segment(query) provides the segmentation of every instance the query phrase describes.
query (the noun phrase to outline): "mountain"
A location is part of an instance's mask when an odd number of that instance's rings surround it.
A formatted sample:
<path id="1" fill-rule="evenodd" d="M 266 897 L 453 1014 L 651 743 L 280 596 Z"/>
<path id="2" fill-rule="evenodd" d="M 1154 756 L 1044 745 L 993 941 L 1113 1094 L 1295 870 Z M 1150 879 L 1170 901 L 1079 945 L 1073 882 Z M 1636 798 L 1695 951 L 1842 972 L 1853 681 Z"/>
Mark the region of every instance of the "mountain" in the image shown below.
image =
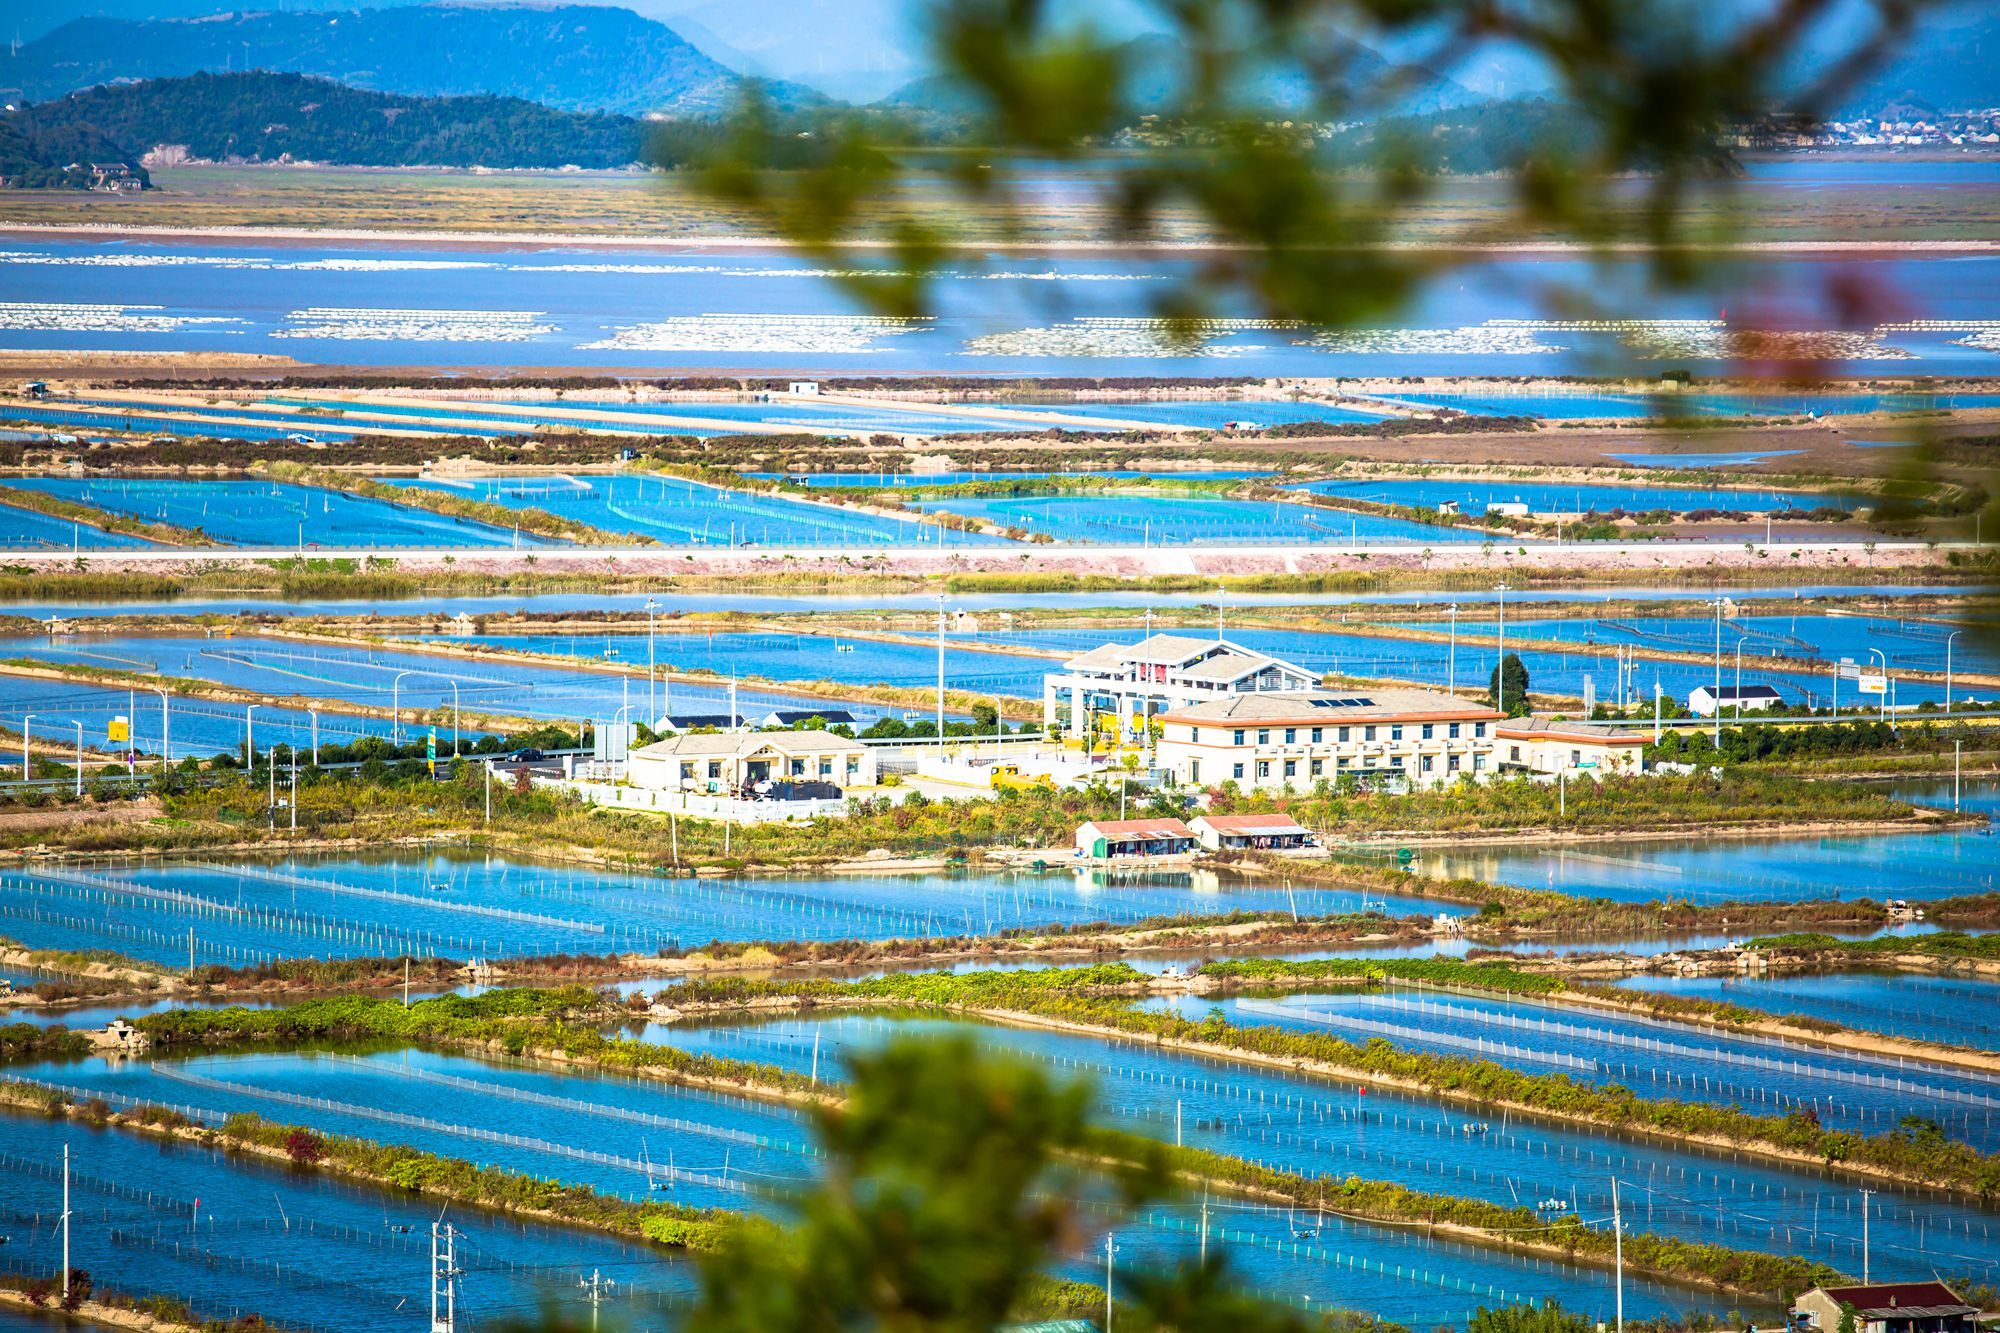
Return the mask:
<path id="1" fill-rule="evenodd" d="M 145 171 L 128 151 L 88 124 L 45 127 L 17 123 L 15 115 L 0 116 L 0 182 L 11 188 L 89 188 L 93 183 L 93 166 L 116 164 L 123 167 L 142 187 L 149 182 Z"/>
<path id="2" fill-rule="evenodd" d="M 262 161 L 293 160 L 360 166 L 433 166 L 511 168 L 621 167 L 641 160 L 650 127 L 634 117 L 556 110 L 519 99 L 491 96 L 426 98 L 359 90 L 313 76 L 254 72 L 245 74 L 204 74 L 89 89 L 25 108 L 4 119 L 26 135 L 47 137 L 91 131 L 137 152 L 175 144 L 197 159 Z"/>
<path id="3" fill-rule="evenodd" d="M 359 89 L 427 97 L 485 94 L 519 98 L 563 110 L 643 114 L 713 114 L 735 101 L 741 79 L 665 26 L 620 8 L 575 4 L 540 7 L 445 4 L 315 13 L 232 13 L 208 17 L 135 21 L 95 18 L 76 19 L 0 58 L 0 81 L 31 101 L 44 101 L 80 89 L 118 81 L 251 69 L 318 75 Z M 788 85 L 772 85 L 765 91 L 782 106 L 818 101 L 816 94 Z"/>
<path id="4" fill-rule="evenodd" d="M 1893 105 L 1922 106 L 1938 112 L 1959 112 L 2000 107 L 2000 14 L 1981 6 L 1936 15 L 1918 27 L 1910 43 L 1845 97 L 1839 115 L 1878 115 Z"/>

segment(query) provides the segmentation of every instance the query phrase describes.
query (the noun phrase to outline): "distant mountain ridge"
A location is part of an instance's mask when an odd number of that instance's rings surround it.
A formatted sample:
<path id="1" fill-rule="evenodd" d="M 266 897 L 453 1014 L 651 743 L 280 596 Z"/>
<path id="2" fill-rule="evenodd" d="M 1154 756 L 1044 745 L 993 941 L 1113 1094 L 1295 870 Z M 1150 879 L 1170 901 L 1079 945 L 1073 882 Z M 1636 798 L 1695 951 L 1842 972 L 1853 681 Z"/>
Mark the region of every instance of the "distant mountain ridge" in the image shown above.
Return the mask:
<path id="1" fill-rule="evenodd" d="M 642 160 L 650 131 L 646 123 L 629 116 L 556 110 L 523 100 L 485 95 L 451 98 L 424 98 L 353 89 L 317 76 L 256 72 L 244 74 L 209 74 L 92 88 L 24 109 L 1 120 L 32 141 L 56 142 L 93 132 L 136 156 L 166 144 L 181 147 L 194 159 L 272 162 L 286 159 L 344 165 L 518 168 L 619 168 Z"/>
<path id="2" fill-rule="evenodd" d="M 325 77 L 359 89 L 424 97 L 486 94 L 518 98 L 562 110 L 620 113 L 715 114 L 734 104 L 742 79 L 667 27 L 620 8 L 575 4 L 547 6 L 444 4 L 333 12 L 228 14 L 202 18 L 131 21 L 103 18 L 79 18 L 10 53 L 0 48 L 0 82 L 36 102 L 117 81 L 256 69 Z M 795 85 L 767 84 L 766 93 L 781 106 L 807 105 L 822 99 Z"/>

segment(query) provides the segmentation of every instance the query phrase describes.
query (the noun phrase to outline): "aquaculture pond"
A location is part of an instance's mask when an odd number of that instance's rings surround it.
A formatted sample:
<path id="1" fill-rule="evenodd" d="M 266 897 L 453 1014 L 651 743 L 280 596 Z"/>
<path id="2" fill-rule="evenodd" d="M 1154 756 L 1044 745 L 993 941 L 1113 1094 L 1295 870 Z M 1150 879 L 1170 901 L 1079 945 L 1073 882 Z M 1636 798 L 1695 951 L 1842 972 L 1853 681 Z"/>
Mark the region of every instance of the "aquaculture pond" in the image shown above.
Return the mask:
<path id="1" fill-rule="evenodd" d="M 1619 984 L 1631 989 L 1670 996 L 1716 1000 L 1783 1016 L 1801 1016 L 1909 1038 L 2000 1052 L 2000 986 L 1991 981 L 1895 972 L 1845 973 L 1764 977 L 1690 977 L 1643 975 L 1622 979 Z"/>
<path id="2" fill-rule="evenodd" d="M 1994 650 L 1990 622 L 1968 622 L 1937 617 L 1834 614 L 1739 614 L 1721 621 L 1720 639 L 1725 668 L 1732 677 L 1739 644 L 1746 667 L 1754 660 L 1779 656 L 1800 660 L 1849 661 L 1865 666 L 1879 662 L 1872 652 L 1879 649 L 1891 671 L 1912 670 L 1943 673 L 1949 664 L 1956 674 L 2000 673 L 2000 651 Z M 1561 619 L 1525 618 L 1508 622 L 1509 638 L 1595 646 L 1633 646 L 1655 650 L 1713 654 L 1717 639 L 1715 619 L 1710 615 L 1603 617 L 1578 616 Z M 1843 687 L 1850 701 L 1860 698 L 1852 681 Z M 1920 686 L 1902 681 L 1899 696 Z M 1970 687 L 1960 684 L 1955 692 L 1962 699 Z M 1425 629 L 1438 629 L 1436 622 L 1425 622 Z"/>
<path id="3" fill-rule="evenodd" d="M 943 511 L 1064 543 L 1128 546 L 1167 545 L 1231 546 L 1280 544 L 1365 545 L 1484 541 L 1491 535 L 1481 531 L 1279 501 L 1260 501 L 1162 495 L 951 496 L 911 502 L 927 512 Z"/>
<path id="4" fill-rule="evenodd" d="M 1851 496 L 1735 488 L 1695 488 L 1602 484 L 1567 484 L 1509 480 L 1385 479 L 1366 481 L 1318 481 L 1299 484 L 1296 489 L 1331 496 L 1432 509 L 1450 502 L 1466 515 L 1482 515 L 1494 504 L 1525 503 L 1530 513 L 1647 512 L 1662 510 L 1683 513 L 1698 510 L 1749 511 L 1808 510 L 1822 506 L 1850 507 L 1857 501 Z"/>
<path id="5" fill-rule="evenodd" d="M 973 1032 L 982 1044 L 1094 1082 L 1106 1118 L 1146 1133 L 1308 1174 L 1355 1175 L 1527 1207 L 1555 1198 L 1592 1223 L 1609 1218 L 1611 1177 L 1619 1178 L 1627 1227 L 1750 1249 L 1802 1255 L 1858 1272 L 1862 1239 L 1858 1192 L 1814 1170 L 1460 1108 L 1429 1097 L 1205 1059 L 1154 1047 L 1143 1040 L 1111 1043 L 1077 1034 L 850 1013 L 822 1018 L 798 1015 L 732 1024 L 650 1024 L 647 1037 L 690 1049 L 807 1070 L 816 1056 L 822 1078 L 848 1055 L 905 1032 Z M 1983 1275 L 2000 1272 L 1994 1212 L 1947 1196 L 1887 1187 L 1870 1201 L 1874 1273 L 1881 1278 L 1925 1279 L 1934 1265 Z"/>
<path id="6" fill-rule="evenodd" d="M 392 484 L 456 495 L 519 510 L 540 510 L 613 533 L 672 546 L 760 546 L 836 548 L 927 544 L 969 545 L 996 544 L 1001 540 L 831 504 L 721 488 L 668 476 L 620 475 L 483 477 L 476 480 L 391 479 Z"/>
<path id="7" fill-rule="evenodd" d="M 1415 406 L 1445 407 L 1477 415 L 1503 416 L 1520 415 L 1551 419 L 1627 419 L 1652 416 L 1713 417 L 1855 415 L 1882 412 L 1946 410 L 2000 405 L 2000 394 L 1762 393 L 1707 392 L 1660 394 L 1533 391 L 1518 394 L 1491 389 L 1472 393 L 1442 392 L 1398 393 L 1383 399 Z"/>
<path id="8" fill-rule="evenodd" d="M 6 502 L 6 492 L 0 492 L 0 549 L 37 551 L 54 550 L 123 550 L 149 548 L 155 544 L 135 536 L 109 531 L 95 525 L 43 513 Z"/>
<path id="9" fill-rule="evenodd" d="M 178 677 L 279 698 L 307 698 L 402 711 L 404 734 L 422 734 L 419 713 L 438 721 L 440 736 L 450 736 L 454 706 L 463 719 L 481 713 L 575 723 L 583 718 L 609 720 L 629 703 L 632 718 L 645 718 L 649 707 L 644 655 L 621 663 L 623 670 L 588 669 L 472 658 L 409 647 L 348 647 L 250 635 L 78 635 L 0 640 L 7 655 L 160 676 L 164 683 Z M 659 712 L 728 713 L 731 690 L 726 679 L 710 684 L 656 683 Z M 843 707 L 872 719 L 886 711 L 881 705 L 830 701 L 738 687 L 735 705 L 744 716 L 758 718 L 780 709 Z"/>
<path id="10" fill-rule="evenodd" d="M 832 631 L 811 634 L 744 631 L 688 631 L 672 629 L 657 632 L 650 648 L 659 671 L 711 672 L 722 678 L 740 675 L 779 681 L 835 681 L 845 684 L 934 685 L 939 671 L 936 645 L 882 642 Z M 946 683 L 955 690 L 1040 698 L 1043 675 L 1058 665 L 1047 658 L 1023 653 L 979 651 L 955 636 L 948 638 L 944 667 Z M 424 636 L 433 640 L 479 644 L 588 662 L 606 662 L 643 669 L 649 657 L 646 633 L 629 631 L 615 634 L 481 635 L 473 638 Z M 677 696 L 688 686 L 677 682 L 672 688 Z M 830 700 L 828 707 L 846 706 Z"/>
<path id="11" fill-rule="evenodd" d="M 261 754 L 280 744 L 309 754 L 316 735 L 320 745 L 346 744 L 369 736 L 391 737 L 391 720 L 322 711 L 315 720 L 305 709 L 260 703 L 246 716 L 246 706 L 169 693 L 163 723 L 161 698 L 150 691 L 0 675 L 0 727 L 16 741 L 26 728 L 37 742 L 52 744 L 59 750 L 73 746 L 79 737 L 86 748 L 108 749 L 126 744 L 110 740 L 109 725 L 117 716 L 131 719 L 130 746 L 141 755 L 157 759 L 168 746 L 174 761 L 230 753 L 241 757 L 251 741 Z M 476 741 L 485 732 L 469 725 L 461 738 L 466 744 Z M 400 731 L 405 741 L 423 733 L 407 722 Z M 0 747 L 0 764 L 19 757 L 17 746 L 10 755 Z M 440 730 L 447 748 L 451 734 L 448 723 Z"/>
<path id="12" fill-rule="evenodd" d="M 1232 424 L 1253 428 L 1300 422 L 1367 423 L 1381 420 L 1392 413 L 1350 403 L 1334 404 L 1310 400 L 1240 398 L 1121 400 L 1024 396 L 1001 399 L 980 399 L 963 405 L 987 406 L 1125 420 L 1136 428 L 1151 424 L 1219 429 Z"/>
<path id="13" fill-rule="evenodd" d="M 250 1110 L 315 1128 L 407 1144 L 547 1178 L 584 1183 L 637 1200 L 658 1189 L 679 1203 L 770 1210 L 776 1193 L 808 1180 L 820 1161 L 799 1112 L 754 1100 L 591 1074 L 414 1051 L 379 1054 L 236 1055 L 107 1067 L 99 1062 L 29 1068 L 27 1076 L 81 1094 L 168 1102 L 216 1119 L 229 1110 Z M 1520 1257 L 1330 1218 L 1317 1239 L 1295 1241 L 1284 1211 L 1227 1199 L 1211 1209 L 1210 1246 L 1227 1251 L 1240 1283 L 1282 1298 L 1367 1308 L 1397 1319 L 1421 1310 L 1428 1324 L 1463 1323 L 1477 1307 L 1528 1299 L 1559 1299 L 1572 1308 L 1609 1308 L 1610 1275 L 1600 1270 Z M 1126 1268 L 1193 1257 L 1200 1247 L 1199 1202 L 1187 1201 L 1151 1208 L 1115 1233 Z M 1650 1313 L 1707 1304 L 1705 1295 L 1627 1281 L 1627 1308 Z M 1070 1276 L 1093 1276 L 1088 1255 L 1069 1267 Z"/>
<path id="14" fill-rule="evenodd" d="M 1263 471 L 1229 471 L 1207 470 L 1142 472 L 1116 469 L 1084 472 L 1007 471 L 1003 472 L 947 471 L 930 473 L 878 472 L 748 473 L 744 475 L 763 480 L 778 480 L 813 488 L 859 488 L 885 490 L 982 482 L 1034 481 L 1078 477 L 1126 480 L 1144 478 L 1177 481 L 1233 480 L 1272 475 Z"/>
<path id="15" fill-rule="evenodd" d="M 1558 1004 L 1457 994 L 1393 985 L 1379 990 L 1292 994 L 1279 999 L 1229 999 L 1217 1006 L 1200 997 L 1166 997 L 1155 1005 L 1198 1020 L 1218 1006 L 1231 1021 L 1337 1036 L 1360 1044 L 1378 1037 L 1404 1047 L 1492 1060 L 1531 1074 L 1560 1072 L 1582 1083 L 1628 1087 L 1641 1097 L 1711 1102 L 1775 1114 L 1809 1111 L 1826 1124 L 1865 1135 L 1892 1131 L 1906 1115 L 1923 1116 L 1951 1136 L 1991 1152 L 2000 1136 L 2000 1078 L 1904 1059 L 1830 1053 L 1802 1043 L 1710 1032 L 1696 1025 L 1620 1016 Z"/>
<path id="16" fill-rule="evenodd" d="M 1454 646 L 1447 625 L 1428 620 L 1419 627 L 1427 634 L 1444 634 L 1443 639 L 1417 639 L 1363 630 L 1314 631 L 1224 627 L 1227 640 L 1322 674 L 1396 681 L 1482 694 L 1500 657 L 1498 624 L 1486 608 L 1458 617 L 1459 640 Z M 1511 615 L 1505 630 L 1507 653 L 1519 656 L 1528 671 L 1533 693 L 1582 698 L 1588 680 L 1597 700 L 1612 704 L 1619 699 L 1620 656 L 1611 643 L 1534 648 L 1536 637 L 1517 633 Z M 1715 683 L 1713 663 L 1633 659 L 1626 674 L 1623 697 L 1639 703 L 1652 700 L 1655 681 L 1666 694 L 1684 699 L 1695 686 Z M 1130 627 L 1104 630 L 1004 630 L 984 632 L 980 637 L 990 641 L 1079 654 L 1104 641 L 1138 642 L 1144 632 Z M 1827 705 L 1834 688 L 1831 671 L 1777 670 L 1762 667 L 1746 648 L 1743 682 L 1773 684 L 1789 702 Z M 1943 682 L 1896 680 L 1895 703 L 1910 704 L 1944 698 Z M 1857 683 L 1850 678 L 1839 687 L 1842 704 L 1852 707 L 1859 699 Z M 1734 649 L 1728 648 L 1723 659 L 1723 683 L 1733 683 L 1736 670 Z M 1964 700 L 1969 691 L 1961 686 L 1954 696 Z M 1208 633 L 1196 627 L 1175 633 Z M 1473 635 L 1490 641 L 1472 642 Z"/>
<path id="17" fill-rule="evenodd" d="M 257 1313 L 275 1327 L 315 1333 L 367 1333 L 418 1326 L 428 1316 L 431 1228 L 441 1214 L 435 1201 L 411 1194 L 358 1188 L 214 1149 L 0 1110 L 0 1215 L 11 1271 L 45 1275 L 60 1269 L 63 1149 L 70 1148 L 71 1261 L 103 1288 L 130 1295 L 162 1294 L 184 1300 L 204 1317 L 223 1321 Z M 617 1299 L 605 1312 L 634 1333 L 678 1327 L 671 1313 L 693 1295 L 695 1278 L 684 1263 L 658 1248 L 597 1234 L 514 1220 L 476 1209 L 446 1208 L 442 1216 L 459 1230 L 457 1303 L 461 1318 L 483 1328 L 557 1308 L 574 1319 L 588 1316 L 577 1282 L 596 1270 L 617 1282 Z M 188 1102 L 180 1086 L 153 1079 L 148 1087 Z"/>
<path id="18" fill-rule="evenodd" d="M 0 871 L 0 933 L 37 949 L 107 948 L 170 966 L 186 966 L 192 931 L 196 962 L 242 965 L 284 958 L 412 954 L 496 958 L 553 953 L 648 952 L 720 941 L 821 941 L 988 934 L 1011 927 L 1134 921 L 1247 910 L 1315 915 L 1365 911 L 1370 897 L 1361 891 L 1229 881 L 1210 871 L 1118 872 L 1086 869 L 944 874 L 671 878 L 442 854 L 265 862 L 114 862 L 86 867 L 50 866 Z M 1397 914 L 1448 910 L 1442 901 L 1401 895 L 1374 902 Z"/>
<path id="19" fill-rule="evenodd" d="M 25 477 L 0 484 L 41 492 L 115 513 L 198 531 L 225 545 L 311 551 L 315 549 L 479 547 L 541 546 L 550 543 L 511 530 L 337 491 L 259 480 L 201 480 Z"/>

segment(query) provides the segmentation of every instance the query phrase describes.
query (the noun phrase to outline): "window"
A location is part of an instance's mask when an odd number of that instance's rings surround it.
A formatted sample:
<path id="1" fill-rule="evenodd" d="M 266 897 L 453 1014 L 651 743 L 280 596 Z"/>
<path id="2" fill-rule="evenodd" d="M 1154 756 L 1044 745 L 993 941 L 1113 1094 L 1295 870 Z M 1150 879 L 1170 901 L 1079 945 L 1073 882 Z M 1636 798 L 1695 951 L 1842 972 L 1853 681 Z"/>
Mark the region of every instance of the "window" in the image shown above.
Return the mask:
<path id="1" fill-rule="evenodd" d="M 1189 779 L 1191 783 L 1200 783 L 1200 763 L 1199 759 L 1191 759 L 1189 767 Z"/>
<path id="2" fill-rule="evenodd" d="M 1402 724 L 1394 724 L 1391 728 L 1391 740 L 1400 742 L 1403 738 L 1404 728 Z"/>
<path id="3" fill-rule="evenodd" d="M 796 776 L 804 776 L 806 772 L 805 761 L 800 759 L 791 759 L 789 767 L 791 775 Z"/>
<path id="4" fill-rule="evenodd" d="M 1270 731 L 1266 728 L 1260 728 L 1257 733 L 1257 745 L 1264 746 L 1270 744 Z"/>
<path id="5" fill-rule="evenodd" d="M 1434 739 L 1435 728 L 1433 724 L 1423 724 L 1421 732 L 1421 739 L 1426 740 L 1430 740 Z"/>
<path id="6" fill-rule="evenodd" d="M 1404 756 L 1398 754 L 1392 756 L 1390 760 L 1391 766 L 1398 769 L 1404 767 Z"/>
<path id="7" fill-rule="evenodd" d="M 1433 771 L 1434 767 L 1434 756 L 1426 754 L 1421 757 L 1421 771 L 1427 773 Z"/>
<path id="8" fill-rule="evenodd" d="M 684 761 L 679 766 L 681 780 L 693 780 L 696 775 L 696 764 Z"/>
<path id="9" fill-rule="evenodd" d="M 833 776 L 833 762 L 831 758 L 827 757 L 822 757 L 819 763 L 819 775 L 824 778 Z"/>
<path id="10" fill-rule="evenodd" d="M 1581 761 L 1581 751 L 1573 748 L 1570 752 L 1570 767 L 1575 768 L 1579 766 Z"/>
<path id="11" fill-rule="evenodd" d="M 1377 727 L 1373 725 L 1369 725 L 1364 728 L 1364 741 L 1372 742 L 1376 740 Z"/>
<path id="12" fill-rule="evenodd" d="M 1235 729 L 1233 732 L 1233 744 L 1237 746 L 1245 745 L 1246 733 L 1245 729 Z"/>
<path id="13" fill-rule="evenodd" d="M 1323 741 L 1323 728 L 1319 727 L 1313 727 L 1310 731 L 1310 742 L 1317 745 Z"/>
<path id="14" fill-rule="evenodd" d="M 850 756 L 846 761 L 845 767 L 847 776 L 850 781 L 857 779 L 860 771 L 860 760 Z"/>
<path id="15" fill-rule="evenodd" d="M 1485 771 L 1487 758 L 1484 753 L 1478 753 L 1473 756 L 1473 765 L 1474 771 Z"/>
<path id="16" fill-rule="evenodd" d="M 1518 763 L 1521 759 L 1521 747 L 1517 745 L 1509 746 L 1510 750 L 1509 757 L 1510 761 Z"/>
<path id="17" fill-rule="evenodd" d="M 1189 728 L 1189 740 L 1192 742 L 1199 742 L 1200 738 L 1200 728 L 1198 726 Z"/>
<path id="18" fill-rule="evenodd" d="M 1450 773 L 1459 771 L 1461 762 L 1460 756 L 1455 754 L 1451 754 L 1447 756 L 1447 769 Z"/>
<path id="19" fill-rule="evenodd" d="M 1257 768 L 1257 775 L 1259 779 L 1265 779 L 1269 777 L 1271 765 L 1269 760 L 1258 761 Z"/>
<path id="20" fill-rule="evenodd" d="M 1314 777 L 1318 777 L 1322 775 L 1324 761 L 1316 758 L 1310 761 L 1309 770 L 1309 774 Z"/>
<path id="21" fill-rule="evenodd" d="M 1450 723 L 1447 736 L 1451 739 L 1457 739 L 1461 737 L 1461 724 L 1457 723 Z"/>
<path id="22" fill-rule="evenodd" d="M 1483 722 L 1475 723 L 1474 737 L 1483 738 L 1486 736 L 1487 723 Z"/>
<path id="23" fill-rule="evenodd" d="M 1245 771 L 1245 764 L 1238 762 L 1233 765 L 1233 777 L 1240 780 L 1244 777 Z"/>
<path id="24" fill-rule="evenodd" d="M 1338 728 L 1337 739 L 1339 743 L 1349 743 L 1351 728 L 1343 726 Z"/>
<path id="25" fill-rule="evenodd" d="M 1336 765 L 1338 769 L 1344 769 L 1350 766 L 1351 761 L 1349 756 L 1339 756 L 1336 761 Z"/>
<path id="26" fill-rule="evenodd" d="M 707 766 L 707 776 L 711 779 L 719 779 L 721 776 L 721 765 L 719 761 L 710 761 Z"/>
<path id="27" fill-rule="evenodd" d="M 1288 745 L 1296 744 L 1297 740 L 1297 732 L 1296 728 L 1288 728 L 1284 729 L 1284 743 Z"/>
<path id="28" fill-rule="evenodd" d="M 1293 759 L 1288 759 L 1284 761 L 1284 776 L 1289 779 L 1297 776 L 1297 761 Z"/>

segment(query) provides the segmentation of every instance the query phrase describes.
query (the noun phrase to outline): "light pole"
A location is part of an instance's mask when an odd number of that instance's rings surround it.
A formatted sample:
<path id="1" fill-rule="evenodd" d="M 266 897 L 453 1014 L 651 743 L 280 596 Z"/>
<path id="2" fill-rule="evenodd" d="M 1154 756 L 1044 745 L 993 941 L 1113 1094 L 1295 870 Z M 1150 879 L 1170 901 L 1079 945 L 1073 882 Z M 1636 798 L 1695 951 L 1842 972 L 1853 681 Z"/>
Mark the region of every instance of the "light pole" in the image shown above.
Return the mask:
<path id="1" fill-rule="evenodd" d="M 27 782 L 31 777 L 30 730 L 32 721 L 35 716 L 32 712 L 24 715 L 22 727 L 22 782 Z"/>
<path id="2" fill-rule="evenodd" d="M 79 721 L 73 721 L 71 725 L 75 726 L 76 732 L 75 780 L 75 794 L 79 799 L 83 794 L 83 784 L 82 780 L 83 766 L 83 724 Z"/>
<path id="3" fill-rule="evenodd" d="M 319 763 L 319 712 L 315 709 L 308 709 L 311 730 L 310 734 L 312 753 L 312 764 L 316 767 Z"/>
<path id="4" fill-rule="evenodd" d="M 407 669 L 397 673 L 392 680 L 392 744 L 400 745 L 400 720 L 399 697 L 400 680 L 409 674 L 413 674 L 414 669 Z"/>
<path id="5" fill-rule="evenodd" d="M 1714 608 L 1714 649 L 1713 738 L 1716 749 L 1720 748 L 1721 695 L 1720 644 L 1720 635 L 1722 620 L 1722 612 L 1726 604 L 1726 598 L 1718 597 L 1707 603 Z"/>
<path id="6" fill-rule="evenodd" d="M 937 671 L 936 694 L 936 733 L 938 744 L 938 753 L 942 756 L 945 731 L 944 706 L 945 639 L 945 595 L 940 592 L 937 596 Z"/>
<path id="7" fill-rule="evenodd" d="M 162 774 L 163 779 L 171 767 L 170 752 L 170 730 L 169 697 L 167 690 L 162 687 L 152 687 L 153 691 L 160 696 L 162 715 Z"/>
<path id="8" fill-rule="evenodd" d="M 648 703 L 650 725 L 657 725 L 659 715 L 657 708 L 655 682 L 656 677 L 655 632 L 655 615 L 661 605 L 650 595 L 644 607 L 648 617 L 648 662 L 649 680 Z"/>
<path id="9" fill-rule="evenodd" d="M 253 703 L 245 706 L 246 741 L 246 771 L 254 772 L 255 755 L 253 714 L 258 705 Z"/>
<path id="10" fill-rule="evenodd" d="M 457 680 L 447 677 L 447 682 L 451 687 L 453 695 L 453 740 L 452 755 L 453 759 L 459 758 L 460 744 L 460 729 L 459 690 Z"/>
<path id="11" fill-rule="evenodd" d="M 1945 685 L 1944 706 L 1943 712 L 1948 716 L 1951 709 L 1953 674 L 1953 660 L 1952 655 L 1953 641 L 1963 630 L 1953 630 L 1947 636 L 1946 670 L 1947 678 Z"/>
<path id="12" fill-rule="evenodd" d="M 1881 657 L 1883 689 L 1879 697 L 1878 721 L 1886 721 L 1887 689 L 1887 662 L 1886 653 L 1876 648 L 1869 648 L 1872 657 Z"/>
<path id="13" fill-rule="evenodd" d="M 1509 586 L 1502 582 L 1495 585 L 1494 590 L 1498 596 L 1498 654 L 1496 660 L 1496 711 L 1506 714 L 1504 663 L 1505 659 L 1504 618 L 1504 593 L 1509 590 Z"/>
<path id="14" fill-rule="evenodd" d="M 1456 622 L 1458 617 L 1459 607 L 1454 603 L 1447 608 L 1450 619 L 1450 643 L 1448 653 L 1448 693 L 1455 697 Z"/>

